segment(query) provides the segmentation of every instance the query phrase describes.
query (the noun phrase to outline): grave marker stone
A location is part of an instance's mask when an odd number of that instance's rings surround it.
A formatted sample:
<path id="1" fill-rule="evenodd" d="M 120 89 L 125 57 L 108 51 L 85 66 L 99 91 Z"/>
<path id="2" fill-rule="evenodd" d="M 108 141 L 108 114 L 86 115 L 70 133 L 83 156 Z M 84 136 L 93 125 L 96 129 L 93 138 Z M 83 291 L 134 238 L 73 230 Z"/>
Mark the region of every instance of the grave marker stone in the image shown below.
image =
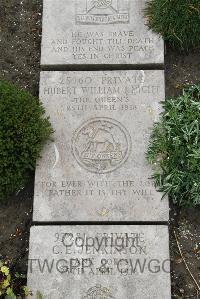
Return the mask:
<path id="1" fill-rule="evenodd" d="M 107 299 L 111 298 L 116 299 L 171 299 L 171 293 L 169 267 L 169 249 L 168 230 L 167 226 L 153 226 L 100 225 L 102 226 L 88 225 L 80 226 L 76 225 L 70 226 L 40 226 L 31 228 L 29 264 L 28 283 L 34 295 L 39 290 L 45 299 Z"/>
<path id="2" fill-rule="evenodd" d="M 147 0 L 57 0 L 43 0 L 43 24 L 42 45 L 41 64 L 43 68 L 55 70 L 55 68 L 63 68 L 79 66 L 79 71 L 81 65 L 95 65 L 101 67 L 109 65 L 116 66 L 124 65 L 128 66 L 135 65 L 149 65 L 160 66 L 164 64 L 164 44 L 162 39 L 145 25 L 144 12 L 143 12 Z"/>
<path id="3" fill-rule="evenodd" d="M 65 72 L 41 72 L 40 98 L 44 105 L 55 130 L 54 141 L 46 145 L 37 166 L 35 182 L 34 215 L 34 221 L 44 222 L 79 221 L 168 221 L 168 199 L 161 201 L 162 194 L 156 191 L 153 181 L 149 179 L 152 174 L 152 167 L 148 165 L 145 156 L 152 126 L 154 122 L 158 120 L 160 109 L 159 102 L 164 99 L 164 76 L 163 71 L 150 71 L 137 70 L 133 71 Z"/>

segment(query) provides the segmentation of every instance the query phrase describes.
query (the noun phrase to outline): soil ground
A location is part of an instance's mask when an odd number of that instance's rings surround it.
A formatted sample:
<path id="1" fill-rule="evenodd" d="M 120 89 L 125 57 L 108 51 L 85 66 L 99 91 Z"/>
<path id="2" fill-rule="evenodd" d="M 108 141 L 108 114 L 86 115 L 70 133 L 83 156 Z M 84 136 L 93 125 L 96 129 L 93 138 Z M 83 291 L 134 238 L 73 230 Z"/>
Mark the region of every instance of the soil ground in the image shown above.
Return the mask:
<path id="1" fill-rule="evenodd" d="M 15 83 L 31 92 L 35 95 L 38 95 L 39 85 L 39 69 L 41 29 L 42 0 L 1 0 L 0 9 L 0 76 Z M 173 298 L 200 298 L 191 273 L 199 284 L 200 279 L 200 225 L 199 208 L 186 210 L 171 206 L 170 234 L 171 238 L 170 247 L 172 263 L 172 293 Z M 11 261 L 18 272 L 26 273 L 27 269 L 28 249 L 29 229 L 31 224 L 32 212 L 34 176 L 32 176 L 29 183 L 18 195 L 14 195 L 6 204 L 0 204 L 0 254 Z M 166 51 L 166 93 L 168 97 L 180 94 L 183 87 L 189 84 L 194 84 L 200 81 L 200 50 L 193 51 L 189 53 L 181 53 L 172 49 L 167 44 Z M 187 271 L 184 260 L 189 267 L 191 274 Z M 177 248 L 180 247 L 181 251 Z"/>
<path id="2" fill-rule="evenodd" d="M 21 87 L 26 89 L 36 96 L 38 96 L 39 90 L 40 51 L 41 31 L 42 0 L 1 0 L 0 7 L 0 77 L 15 83 Z M 26 273 L 27 265 L 28 242 L 29 236 L 29 229 L 32 217 L 33 187 L 34 176 L 32 176 L 28 185 L 18 196 L 14 196 L 5 204 L 0 203 L 0 254 L 12 261 L 18 271 Z"/>

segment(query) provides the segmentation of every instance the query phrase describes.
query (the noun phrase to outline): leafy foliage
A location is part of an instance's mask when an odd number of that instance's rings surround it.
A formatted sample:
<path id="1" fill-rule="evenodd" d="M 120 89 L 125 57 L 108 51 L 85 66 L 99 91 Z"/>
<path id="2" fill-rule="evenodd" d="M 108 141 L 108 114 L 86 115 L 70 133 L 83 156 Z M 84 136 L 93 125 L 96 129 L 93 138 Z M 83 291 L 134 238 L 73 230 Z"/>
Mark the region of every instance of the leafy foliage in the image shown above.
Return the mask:
<path id="1" fill-rule="evenodd" d="M 200 84 L 188 88 L 183 91 L 183 95 L 176 98 L 167 99 L 163 104 L 164 111 L 161 115 L 160 123 L 156 123 L 152 133 L 151 140 L 147 153 L 147 157 L 151 164 L 153 164 L 155 168 L 155 172 L 153 177 L 157 186 L 159 187 L 159 191 L 164 192 L 164 195 L 169 194 L 171 199 L 176 203 L 183 206 L 195 206 L 200 204 Z"/>
<path id="2" fill-rule="evenodd" d="M 34 169 L 36 161 L 45 142 L 50 137 L 52 130 L 49 120 L 44 116 L 45 111 L 41 103 L 39 103 L 37 99 L 27 92 L 18 88 L 10 83 L 4 81 L 0 81 L 0 200 L 5 200 L 8 195 L 22 188 L 27 180 L 28 173 Z"/>
<path id="3" fill-rule="evenodd" d="M 147 18 L 149 27 L 151 28 L 156 32 L 160 34 L 174 46 L 179 48 L 186 49 L 198 47 L 200 46 L 200 0 L 150 0 L 147 4 L 147 6 L 145 10 L 145 14 Z"/>
<path id="4" fill-rule="evenodd" d="M 0 298 L 5 299 L 20 299 L 25 298 L 28 294 L 29 296 L 30 292 L 28 288 L 23 286 L 22 285 L 22 281 L 24 280 L 24 276 L 17 273 L 11 273 L 11 266 L 5 261 L 1 258 L 0 263 Z"/>

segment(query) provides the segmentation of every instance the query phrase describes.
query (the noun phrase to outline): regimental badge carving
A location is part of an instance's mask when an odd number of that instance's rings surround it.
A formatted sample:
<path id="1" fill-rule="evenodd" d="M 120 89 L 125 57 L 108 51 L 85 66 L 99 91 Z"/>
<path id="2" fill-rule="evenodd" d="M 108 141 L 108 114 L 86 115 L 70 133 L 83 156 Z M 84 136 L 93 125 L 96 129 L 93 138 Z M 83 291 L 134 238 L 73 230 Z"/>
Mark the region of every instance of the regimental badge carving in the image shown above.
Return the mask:
<path id="1" fill-rule="evenodd" d="M 106 288 L 107 287 L 103 287 L 100 285 L 96 285 L 96 286 L 91 288 L 88 290 L 86 295 L 81 298 L 84 299 L 107 299 L 111 298 L 114 299 L 116 298 L 112 296 L 110 289 Z"/>
<path id="2" fill-rule="evenodd" d="M 79 24 L 104 24 L 125 23 L 129 23 L 129 1 L 131 0 L 76 0 L 76 23 Z"/>
<path id="3" fill-rule="evenodd" d="M 91 1 L 88 1 L 88 3 L 92 3 L 90 4 L 96 8 L 105 9 L 105 8 L 109 8 L 111 7 L 112 9 L 112 5 L 114 1 L 112 0 L 95 0 Z"/>
<path id="4" fill-rule="evenodd" d="M 81 166 L 91 172 L 97 173 L 101 174 L 113 171 L 122 165 L 127 159 L 130 153 L 131 147 L 131 139 L 129 134 L 126 128 L 122 124 L 117 121 L 113 119 L 107 118 L 95 118 L 88 121 L 84 123 L 74 132 L 72 140 L 72 148 L 73 154 L 80 166 Z"/>

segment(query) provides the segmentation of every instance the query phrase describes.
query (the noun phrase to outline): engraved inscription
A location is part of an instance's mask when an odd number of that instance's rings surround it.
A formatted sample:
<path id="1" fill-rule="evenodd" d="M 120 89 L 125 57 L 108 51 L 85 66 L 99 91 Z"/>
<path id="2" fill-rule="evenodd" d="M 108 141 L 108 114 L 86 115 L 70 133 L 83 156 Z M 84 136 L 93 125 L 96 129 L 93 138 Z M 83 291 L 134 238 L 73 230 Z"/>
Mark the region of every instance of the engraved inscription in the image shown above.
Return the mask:
<path id="1" fill-rule="evenodd" d="M 134 30 L 121 30 L 113 31 L 109 27 L 107 31 L 99 30 L 89 30 L 89 26 L 86 32 L 80 29 L 78 30 L 73 30 L 68 36 L 64 36 L 58 39 L 50 39 L 50 47 L 52 51 L 58 55 L 62 55 L 63 53 L 70 52 L 72 60 L 82 60 L 80 61 L 92 60 L 105 59 L 105 61 L 111 61 L 115 59 L 133 59 L 138 52 L 141 55 L 148 55 L 155 50 L 155 43 L 156 41 L 154 37 L 149 37 L 145 34 L 138 35 Z"/>
<path id="2" fill-rule="evenodd" d="M 75 157 L 78 163 L 84 168 L 91 172 L 100 173 L 105 173 L 110 172 L 121 166 L 127 159 L 129 155 L 131 147 L 131 141 L 129 133 L 123 125 L 117 121 L 109 118 L 105 118 L 95 118 L 88 121 L 75 131 L 72 140 L 72 150 Z"/>
<path id="3" fill-rule="evenodd" d="M 87 291 L 86 295 L 81 298 L 84 299 L 105 299 L 112 298 L 114 299 L 114 297 L 113 297 L 109 288 L 101 286 L 102 285 L 97 285 L 93 287 L 92 287 Z"/>
<path id="4" fill-rule="evenodd" d="M 143 177 L 127 181 L 118 181 L 96 180 L 84 180 L 74 181 L 69 179 L 63 180 L 58 179 L 54 181 L 43 181 L 36 183 L 37 188 L 39 188 L 43 194 L 45 194 L 50 197 L 57 198 L 73 199 L 74 198 L 86 196 L 88 198 L 98 198 L 98 202 L 108 197 L 113 197 L 116 199 L 121 198 L 122 201 L 129 197 L 134 197 L 135 201 L 140 201 L 141 199 L 150 201 L 154 201 L 154 194 L 155 186 L 153 181 L 147 178 Z M 102 209 L 97 209 L 97 214 L 102 217 L 106 216 L 112 212 L 106 206 L 102 206 Z"/>
<path id="5" fill-rule="evenodd" d="M 129 0 L 125 0 L 120 2 L 119 0 L 77 0 L 76 3 L 76 23 L 84 25 L 85 24 L 106 24 L 125 23 L 129 23 Z"/>

